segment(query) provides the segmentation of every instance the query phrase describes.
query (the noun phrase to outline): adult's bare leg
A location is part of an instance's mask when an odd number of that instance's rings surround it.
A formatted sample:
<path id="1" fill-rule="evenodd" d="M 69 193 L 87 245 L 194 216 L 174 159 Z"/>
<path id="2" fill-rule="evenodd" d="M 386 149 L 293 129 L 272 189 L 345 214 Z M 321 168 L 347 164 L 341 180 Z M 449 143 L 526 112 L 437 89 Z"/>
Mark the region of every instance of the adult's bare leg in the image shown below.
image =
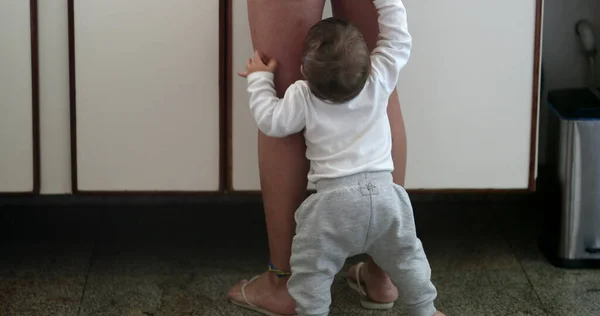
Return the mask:
<path id="1" fill-rule="evenodd" d="M 271 263 L 279 269 L 290 272 L 291 243 L 295 232 L 294 213 L 305 197 L 307 184 L 308 162 L 305 157 L 305 145 L 303 136 L 299 134 L 284 138 L 271 138 L 259 132 L 258 143 L 260 176 L 269 243 Z M 276 91 L 281 97 L 289 85 L 301 78 L 300 65 L 304 39 L 309 28 L 321 19 L 325 0 L 283 1 L 279 0 L 248 0 L 248 16 L 252 40 L 254 48 L 277 60 L 278 68 L 275 77 Z M 254 305 L 278 314 L 295 314 L 295 303 L 287 291 L 287 278 L 278 278 L 275 274 L 266 272 L 245 288 L 247 300 Z M 241 293 L 241 286 L 248 281 L 243 281 L 229 291 L 229 298 L 238 302 L 245 303 Z"/>
<path id="2" fill-rule="evenodd" d="M 353 22 L 361 31 L 371 51 L 376 47 L 376 43 L 379 36 L 378 15 L 372 0 L 331 0 L 333 16 Z M 395 169 L 393 174 L 394 180 L 397 184 L 404 185 L 406 169 L 407 145 L 406 132 L 398 95 L 395 89 L 389 98 L 387 111 L 391 127 L 392 135 L 392 153 Z M 386 273 L 369 257 L 361 272 L 361 281 L 365 283 L 368 293 L 370 299 L 379 302 L 388 302 L 395 301 L 398 296 L 398 291 Z M 355 265 L 348 271 L 348 276 L 352 278 L 356 275 L 357 266 Z"/>

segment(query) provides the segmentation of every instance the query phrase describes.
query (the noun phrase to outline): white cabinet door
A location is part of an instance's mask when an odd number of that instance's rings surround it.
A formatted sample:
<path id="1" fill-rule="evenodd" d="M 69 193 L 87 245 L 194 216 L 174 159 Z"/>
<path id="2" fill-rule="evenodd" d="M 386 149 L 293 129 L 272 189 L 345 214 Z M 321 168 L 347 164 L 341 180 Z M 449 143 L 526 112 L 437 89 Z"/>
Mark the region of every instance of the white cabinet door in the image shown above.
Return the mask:
<path id="1" fill-rule="evenodd" d="M 260 190 L 260 184 L 258 168 L 257 138 L 258 130 L 254 121 L 250 114 L 248 104 L 248 98 L 245 79 L 239 77 L 236 73 L 245 67 L 245 61 L 251 56 L 253 52 L 247 16 L 247 0 L 231 0 L 232 9 L 232 46 L 231 50 L 232 62 L 232 97 L 231 102 L 232 106 L 231 113 L 231 158 L 232 173 L 231 177 L 232 181 L 231 186 L 234 191 L 253 191 Z M 311 189 L 315 186 L 309 183 L 307 188 Z M 325 15 L 330 14 L 331 10 L 326 10 Z"/>
<path id="2" fill-rule="evenodd" d="M 536 12 L 536 0 L 521 0 L 489 1 L 467 0 L 457 2 L 404 0 L 407 10 L 410 31 L 414 39 L 411 59 L 400 77 L 399 92 L 408 134 L 408 160 L 406 184 L 408 188 L 443 189 L 523 189 L 529 186 L 531 129 L 538 126 L 532 123 L 532 101 L 534 92 L 534 63 Z"/>
<path id="3" fill-rule="evenodd" d="M 96 1 L 74 0 L 74 9 L 77 160 L 78 191 L 214 191 L 219 189 L 219 1 L 176 0 L 108 0 Z"/>
<path id="4" fill-rule="evenodd" d="M 34 190 L 33 175 L 33 156 L 34 152 L 33 137 L 32 58 L 30 15 L 30 1 L 0 0 L 0 193 L 30 192 Z"/>
<path id="5" fill-rule="evenodd" d="M 534 63 L 536 0 L 481 1 L 471 0 L 456 2 L 404 0 L 408 12 L 409 28 L 414 38 L 414 45 L 411 59 L 401 75 L 399 90 L 408 136 L 408 159 L 406 187 L 410 189 L 526 189 L 529 181 L 530 141 L 532 122 L 532 104 L 534 75 Z M 233 189 L 238 190 L 260 190 L 257 166 L 256 128 L 247 108 L 248 97 L 245 91 L 245 81 L 234 76 L 232 102 L 232 141 Z M 246 12 L 246 1 L 233 1 L 233 72 L 242 69 L 245 61 L 252 51 Z M 327 7 L 324 15 L 329 16 L 331 11 Z"/>
<path id="6" fill-rule="evenodd" d="M 236 191 L 247 191 L 260 190 L 258 166 L 257 139 L 257 127 L 249 111 L 245 80 L 235 74 L 245 67 L 245 61 L 252 55 L 253 49 L 251 41 L 247 16 L 247 0 L 231 0 L 232 20 L 231 61 L 232 69 L 231 76 L 232 80 L 231 139 L 231 188 Z"/>
<path id="7" fill-rule="evenodd" d="M 40 146 L 41 166 L 41 173 L 40 194 L 71 194 L 71 160 L 69 94 L 69 83 L 68 6 L 67 1 L 39 1 L 38 3 L 38 22 L 39 62 L 40 134 L 43 135 Z"/>

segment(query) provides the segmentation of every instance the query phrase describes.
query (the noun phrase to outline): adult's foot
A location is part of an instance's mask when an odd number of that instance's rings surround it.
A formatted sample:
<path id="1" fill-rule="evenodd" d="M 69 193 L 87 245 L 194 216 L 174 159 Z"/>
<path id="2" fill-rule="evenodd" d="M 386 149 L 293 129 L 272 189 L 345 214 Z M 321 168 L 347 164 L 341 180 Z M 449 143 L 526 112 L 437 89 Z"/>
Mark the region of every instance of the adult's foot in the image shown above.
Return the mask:
<path id="1" fill-rule="evenodd" d="M 246 300 L 255 306 L 275 314 L 286 315 L 295 315 L 295 302 L 288 293 L 287 284 L 288 278 L 279 278 L 274 274 L 269 272 L 265 272 L 252 282 L 245 287 Z M 242 286 L 249 280 L 243 280 L 233 287 L 228 293 L 229 299 L 241 304 L 247 304 L 242 294 Z"/>
<path id="2" fill-rule="evenodd" d="M 370 262 L 367 262 L 361 265 L 359 264 L 351 266 L 346 276 L 351 280 L 356 282 L 356 271 L 360 268 L 359 272 L 361 284 L 367 295 L 367 296 L 371 301 L 381 303 L 387 303 L 396 301 L 398 297 L 398 290 L 393 283 L 387 274 L 383 273 L 380 269 L 373 269 Z"/>

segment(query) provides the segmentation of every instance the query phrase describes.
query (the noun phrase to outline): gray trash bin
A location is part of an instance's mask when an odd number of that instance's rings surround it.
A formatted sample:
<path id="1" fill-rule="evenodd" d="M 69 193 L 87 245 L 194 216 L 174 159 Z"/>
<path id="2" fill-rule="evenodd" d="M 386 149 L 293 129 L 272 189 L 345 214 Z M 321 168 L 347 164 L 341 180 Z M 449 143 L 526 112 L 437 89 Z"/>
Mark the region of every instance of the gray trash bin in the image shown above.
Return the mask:
<path id="1" fill-rule="evenodd" d="M 557 266 L 574 268 L 583 267 L 600 267 L 600 100 L 589 89 L 568 89 L 564 90 L 549 91 L 548 97 L 549 115 L 555 124 L 555 136 L 550 138 L 554 154 L 551 161 L 555 168 L 553 176 L 555 182 L 556 212 L 544 216 L 554 216 L 554 230 L 546 232 L 545 249 L 552 262 Z"/>

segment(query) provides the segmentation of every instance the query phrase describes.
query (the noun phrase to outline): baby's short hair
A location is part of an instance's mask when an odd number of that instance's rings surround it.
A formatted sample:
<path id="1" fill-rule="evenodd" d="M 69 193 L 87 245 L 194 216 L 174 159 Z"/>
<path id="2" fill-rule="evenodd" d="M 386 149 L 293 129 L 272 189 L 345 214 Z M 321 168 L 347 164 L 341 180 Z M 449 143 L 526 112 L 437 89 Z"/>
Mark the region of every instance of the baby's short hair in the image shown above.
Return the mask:
<path id="1" fill-rule="evenodd" d="M 305 42 L 302 63 L 303 73 L 313 94 L 320 99 L 334 103 L 341 103 L 351 100 L 362 91 L 371 71 L 370 52 L 361 32 L 352 23 L 336 18 L 327 18 L 317 23 L 309 29 Z"/>

